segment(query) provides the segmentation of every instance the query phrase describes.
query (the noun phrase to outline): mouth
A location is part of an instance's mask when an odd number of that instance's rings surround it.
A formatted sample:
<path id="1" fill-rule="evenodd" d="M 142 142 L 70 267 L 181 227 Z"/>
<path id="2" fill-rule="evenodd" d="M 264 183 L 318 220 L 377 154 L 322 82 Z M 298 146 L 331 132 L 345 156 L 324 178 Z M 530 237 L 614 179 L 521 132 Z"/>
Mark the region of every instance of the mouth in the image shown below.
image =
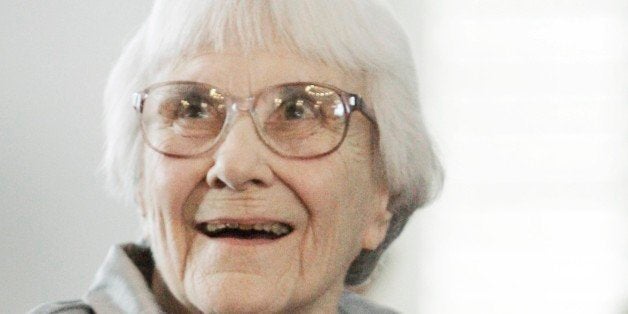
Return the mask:
<path id="1" fill-rule="evenodd" d="M 215 222 L 203 222 L 195 225 L 196 230 L 211 238 L 219 239 L 220 238 L 228 238 L 248 240 L 264 239 L 271 240 L 279 239 L 288 235 L 295 229 L 291 226 L 281 222 L 263 222 L 253 223 L 233 222 L 217 221 Z"/>

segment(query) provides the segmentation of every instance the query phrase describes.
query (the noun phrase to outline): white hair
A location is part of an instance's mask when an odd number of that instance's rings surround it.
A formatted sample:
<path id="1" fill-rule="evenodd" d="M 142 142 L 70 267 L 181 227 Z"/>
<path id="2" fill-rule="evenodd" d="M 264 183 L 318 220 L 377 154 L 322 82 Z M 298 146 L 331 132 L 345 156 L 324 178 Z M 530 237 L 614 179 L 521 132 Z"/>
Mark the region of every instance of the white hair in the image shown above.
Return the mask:
<path id="1" fill-rule="evenodd" d="M 121 56 L 110 74 L 104 94 L 106 146 L 102 165 L 114 193 L 128 201 L 133 202 L 140 171 L 143 142 L 138 118 L 131 106 L 131 95 L 159 79 L 178 60 L 189 54 L 205 51 L 220 52 L 233 46 L 245 53 L 262 50 L 271 52 L 273 45 L 280 45 L 301 56 L 337 66 L 343 70 L 363 74 L 367 85 L 367 94 L 363 96 L 368 114 L 377 122 L 379 133 L 379 157 L 384 169 L 391 197 L 388 209 L 394 214 L 385 242 L 375 251 L 363 252 L 354 263 L 346 279 L 347 284 L 361 283 L 368 277 L 382 252 L 398 235 L 412 213 L 435 197 L 442 185 L 442 171 L 423 124 L 419 106 L 415 68 L 408 40 L 388 4 L 381 0 L 187 0 L 173 1 L 157 0 L 146 20 L 124 49 Z"/>

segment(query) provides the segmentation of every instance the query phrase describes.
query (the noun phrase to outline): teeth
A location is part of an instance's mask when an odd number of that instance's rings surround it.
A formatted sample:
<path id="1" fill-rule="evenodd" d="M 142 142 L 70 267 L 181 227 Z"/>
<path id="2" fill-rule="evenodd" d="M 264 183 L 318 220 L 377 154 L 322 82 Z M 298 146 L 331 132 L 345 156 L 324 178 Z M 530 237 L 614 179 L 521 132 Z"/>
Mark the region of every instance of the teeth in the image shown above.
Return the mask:
<path id="1" fill-rule="evenodd" d="M 272 223 L 274 224 L 270 225 L 270 229 L 269 231 L 277 235 L 280 235 L 287 234 L 289 231 L 288 227 L 282 224 L 278 223 Z M 266 228 L 263 229 L 266 230 Z"/>
<path id="2" fill-rule="evenodd" d="M 289 232 L 289 228 L 288 227 L 284 225 L 280 225 L 281 229 L 280 232 L 283 234 L 287 234 Z"/>
<path id="3" fill-rule="evenodd" d="M 277 224 L 273 224 L 271 227 L 271 231 L 276 234 L 281 234 L 283 229 L 282 228 L 281 226 Z"/>
<path id="4" fill-rule="evenodd" d="M 226 225 L 222 224 L 209 224 L 206 226 L 206 230 L 209 232 L 214 232 L 226 228 Z"/>
<path id="5" fill-rule="evenodd" d="M 226 228 L 233 229 L 238 229 L 246 231 L 254 230 L 259 231 L 271 232 L 277 235 L 283 235 L 289 233 L 289 227 L 283 224 L 279 223 L 257 223 L 252 225 L 250 224 L 228 223 L 220 223 L 216 224 L 207 224 L 205 229 L 209 232 L 216 232 Z"/>

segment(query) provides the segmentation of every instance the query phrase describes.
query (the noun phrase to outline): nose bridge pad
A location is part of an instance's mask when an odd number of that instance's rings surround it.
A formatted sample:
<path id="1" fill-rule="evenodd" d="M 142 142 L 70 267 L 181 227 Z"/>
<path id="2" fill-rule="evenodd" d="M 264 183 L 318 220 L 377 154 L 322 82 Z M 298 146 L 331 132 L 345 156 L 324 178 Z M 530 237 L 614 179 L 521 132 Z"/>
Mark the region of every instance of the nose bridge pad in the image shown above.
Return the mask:
<path id="1" fill-rule="evenodd" d="M 252 108 L 253 104 L 253 97 L 247 97 L 249 98 L 242 99 L 238 101 L 234 101 L 233 105 L 233 109 L 240 111 L 248 111 Z"/>
<path id="2" fill-rule="evenodd" d="M 252 103 L 252 98 L 247 98 L 245 99 L 236 99 L 232 100 L 228 108 L 227 116 L 225 120 L 225 124 L 221 132 L 220 136 L 221 138 L 219 142 L 222 142 L 228 135 L 231 131 L 231 129 L 238 119 L 238 115 L 248 113 L 253 118 L 251 113 Z"/>

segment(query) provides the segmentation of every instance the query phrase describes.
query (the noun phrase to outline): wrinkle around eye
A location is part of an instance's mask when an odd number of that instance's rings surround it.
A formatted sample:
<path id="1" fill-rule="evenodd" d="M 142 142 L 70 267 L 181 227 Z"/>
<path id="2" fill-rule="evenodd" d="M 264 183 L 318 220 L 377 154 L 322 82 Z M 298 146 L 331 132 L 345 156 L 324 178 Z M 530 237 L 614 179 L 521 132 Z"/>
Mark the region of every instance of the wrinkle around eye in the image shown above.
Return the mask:
<path id="1" fill-rule="evenodd" d="M 166 119 L 173 120 L 177 118 L 177 112 L 178 104 L 176 104 L 171 101 L 166 101 L 168 102 L 163 102 L 159 107 L 159 115 Z"/>
<path id="2" fill-rule="evenodd" d="M 190 119 L 180 119 L 175 121 L 172 125 L 173 132 L 177 135 L 185 137 L 195 137 L 199 138 L 206 137 L 211 137 L 217 135 L 221 127 L 212 127 L 211 123 L 205 122 L 201 123 L 188 121 Z"/>
<path id="3" fill-rule="evenodd" d="M 306 138 L 319 132 L 320 130 L 320 123 L 317 118 L 306 118 L 304 119 L 299 119 L 275 122 L 271 121 L 267 122 L 265 126 L 265 131 L 272 134 L 274 136 L 278 136 L 283 138 L 296 139 Z"/>

